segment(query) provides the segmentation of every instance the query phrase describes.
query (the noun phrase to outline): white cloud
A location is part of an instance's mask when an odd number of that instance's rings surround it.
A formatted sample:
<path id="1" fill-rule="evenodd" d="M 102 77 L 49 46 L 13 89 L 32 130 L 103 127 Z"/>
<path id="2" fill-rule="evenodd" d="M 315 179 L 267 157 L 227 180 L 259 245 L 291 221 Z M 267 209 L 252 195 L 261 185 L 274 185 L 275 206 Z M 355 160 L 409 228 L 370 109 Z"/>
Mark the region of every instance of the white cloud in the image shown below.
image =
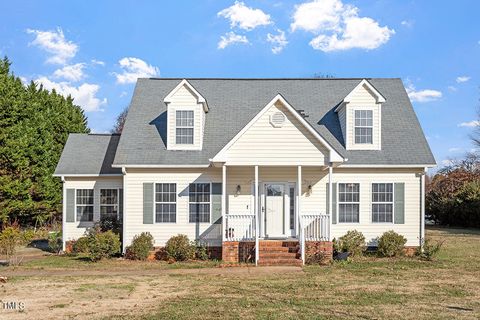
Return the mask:
<path id="1" fill-rule="evenodd" d="M 458 89 L 454 86 L 448 86 L 448 90 L 450 90 L 452 92 L 456 92 Z"/>
<path id="2" fill-rule="evenodd" d="M 412 20 L 403 20 L 402 22 L 401 20 L 401 25 L 409 28 L 413 27 L 414 23 L 414 21 Z"/>
<path id="3" fill-rule="evenodd" d="M 457 147 L 451 147 L 453 148 L 449 148 L 448 151 L 449 152 L 453 153 L 462 151 L 462 149 Z"/>
<path id="4" fill-rule="evenodd" d="M 62 78 L 74 82 L 79 81 L 85 77 L 83 70 L 85 67 L 85 63 L 76 63 L 78 64 L 64 66 L 63 68 L 59 69 L 56 70 L 53 75 L 56 78 Z"/>
<path id="5" fill-rule="evenodd" d="M 358 17 L 359 9 L 352 5 L 344 5 L 341 0 L 314 0 L 295 6 L 295 11 L 293 17 L 293 21 L 290 26 L 292 31 L 303 30 L 317 35 L 308 43 L 315 49 L 327 52 L 357 48 L 366 49 L 375 49 L 386 43 L 395 32 L 387 26 L 381 27 L 378 22 L 368 17 Z"/>
<path id="6" fill-rule="evenodd" d="M 105 62 L 100 60 L 92 59 L 91 62 L 94 66 L 95 65 L 105 66 Z"/>
<path id="7" fill-rule="evenodd" d="M 120 98 L 125 97 L 128 93 L 126 91 L 122 91 L 119 96 Z"/>
<path id="8" fill-rule="evenodd" d="M 280 53 L 288 43 L 285 36 L 285 32 L 279 29 L 277 29 L 278 34 L 274 35 L 269 33 L 267 35 L 267 41 L 271 43 L 272 45 L 272 51 L 275 55 L 276 54 Z"/>
<path id="9" fill-rule="evenodd" d="M 456 78 L 456 82 L 459 83 L 463 83 L 468 81 L 472 78 L 468 76 L 460 76 Z"/>
<path id="10" fill-rule="evenodd" d="M 226 18 L 230 20 L 230 24 L 231 28 L 238 27 L 245 30 L 249 31 L 259 26 L 268 25 L 272 23 L 270 16 L 262 11 L 261 9 L 255 9 L 247 6 L 242 2 L 236 1 L 233 5 L 218 12 L 217 16 Z"/>
<path id="11" fill-rule="evenodd" d="M 70 41 L 66 40 L 61 28 L 57 28 L 57 30 L 49 31 L 43 31 L 39 30 L 27 29 L 27 33 L 35 35 L 35 39 L 29 44 L 37 46 L 47 52 L 51 55 L 47 60 L 48 63 L 57 64 L 65 64 L 69 60 L 75 56 L 78 50 L 78 45 Z"/>
<path id="12" fill-rule="evenodd" d="M 221 38 L 218 44 L 217 48 L 219 49 L 223 49 L 232 44 L 239 43 L 246 44 L 250 43 L 249 42 L 246 36 L 242 35 L 235 34 L 234 32 L 228 32 L 223 36 L 219 37 Z"/>
<path id="13" fill-rule="evenodd" d="M 144 78 L 157 77 L 160 75 L 159 70 L 157 67 L 148 64 L 144 61 L 138 58 L 130 57 L 126 57 L 120 60 L 119 61 L 119 65 L 123 70 L 122 74 L 114 73 L 116 77 L 117 83 L 122 84 L 135 83 L 138 78 Z"/>
<path id="14" fill-rule="evenodd" d="M 107 98 L 100 99 L 96 96 L 101 86 L 94 84 L 84 83 L 77 87 L 72 85 L 67 82 L 55 82 L 51 80 L 46 77 L 40 77 L 34 81 L 39 84 L 42 84 L 45 89 L 51 90 L 55 89 L 56 92 L 62 95 L 66 96 L 70 95 L 74 100 L 74 104 L 81 106 L 84 110 L 89 112 L 96 111 L 102 111 L 101 106 L 107 103 Z"/>
<path id="15" fill-rule="evenodd" d="M 479 127 L 480 125 L 480 121 L 476 120 L 474 120 L 467 122 L 463 122 L 459 124 L 458 123 L 458 127 Z"/>
<path id="16" fill-rule="evenodd" d="M 406 88 L 407 93 L 410 99 L 415 102 L 427 102 L 439 99 L 442 97 L 442 92 L 435 90 L 431 89 L 417 90 L 416 89 L 412 84 L 409 84 Z"/>

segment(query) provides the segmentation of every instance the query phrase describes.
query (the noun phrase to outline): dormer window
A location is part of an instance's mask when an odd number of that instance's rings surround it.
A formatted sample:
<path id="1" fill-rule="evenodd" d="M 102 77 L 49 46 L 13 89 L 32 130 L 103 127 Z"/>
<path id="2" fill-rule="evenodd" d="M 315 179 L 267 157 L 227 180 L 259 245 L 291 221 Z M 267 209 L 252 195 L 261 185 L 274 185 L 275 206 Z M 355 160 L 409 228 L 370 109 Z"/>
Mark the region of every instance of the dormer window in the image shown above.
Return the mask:
<path id="1" fill-rule="evenodd" d="M 176 110 L 176 144 L 193 144 L 194 142 L 194 110 Z"/>
<path id="2" fill-rule="evenodd" d="M 373 144 L 373 110 L 355 110 L 355 144 Z"/>

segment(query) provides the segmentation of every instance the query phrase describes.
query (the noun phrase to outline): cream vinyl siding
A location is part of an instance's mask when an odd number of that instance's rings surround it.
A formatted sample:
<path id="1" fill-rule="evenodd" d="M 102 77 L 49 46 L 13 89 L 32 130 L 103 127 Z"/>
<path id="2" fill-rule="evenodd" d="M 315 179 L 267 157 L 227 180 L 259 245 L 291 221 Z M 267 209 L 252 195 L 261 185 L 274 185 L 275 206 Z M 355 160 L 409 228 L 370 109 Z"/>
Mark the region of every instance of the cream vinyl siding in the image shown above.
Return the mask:
<path id="1" fill-rule="evenodd" d="M 282 103 L 278 102 L 269 109 L 236 141 L 231 146 L 226 152 L 227 165 L 245 165 L 249 164 L 268 165 L 294 165 L 298 164 L 307 165 L 324 165 L 328 159 L 328 151 L 287 109 Z M 274 127 L 270 122 L 270 116 L 277 112 L 281 112 L 286 116 L 284 124 L 280 127 Z"/>
<path id="2" fill-rule="evenodd" d="M 345 140 L 347 150 L 381 150 L 381 104 L 377 104 L 374 96 L 366 87 L 360 87 L 352 94 L 350 102 L 341 107 L 338 112 L 339 119 Z M 373 129 L 372 144 L 355 144 L 355 110 L 372 110 L 373 118 Z"/>
<path id="3" fill-rule="evenodd" d="M 418 174 L 422 170 L 404 169 L 344 169 L 338 168 L 334 169 L 333 180 L 334 183 L 360 183 L 360 212 L 359 223 L 337 223 L 332 226 L 332 237 L 337 239 L 346 233 L 347 231 L 355 229 L 363 233 L 369 245 L 376 245 L 376 238 L 382 235 L 386 231 L 393 230 L 407 238 L 407 246 L 419 246 L 420 222 L 420 177 Z M 405 183 L 405 196 L 404 201 L 405 207 L 404 214 L 405 224 L 381 223 L 372 223 L 372 195 L 371 193 L 372 183 Z M 328 182 L 327 178 L 324 185 Z M 338 208 L 337 210 L 337 219 L 338 217 Z"/>
<path id="4" fill-rule="evenodd" d="M 197 97 L 184 85 L 177 90 L 177 92 L 173 95 L 172 100 L 168 105 L 167 118 L 167 149 L 172 150 L 201 150 L 202 148 L 205 113 L 202 104 L 197 103 Z M 176 110 L 190 110 L 194 111 L 194 141 L 193 145 L 183 144 L 176 145 Z"/>
<path id="5" fill-rule="evenodd" d="M 208 237 L 208 245 L 221 246 L 221 232 L 220 225 L 212 225 L 211 223 L 189 223 L 189 183 L 202 183 L 221 182 L 221 168 L 207 168 L 205 169 L 128 169 L 125 177 L 127 194 L 125 195 L 126 203 L 124 210 L 125 224 L 125 241 L 126 245 L 130 244 L 134 236 L 144 232 L 150 232 L 154 238 L 155 242 L 155 246 L 164 246 L 167 240 L 171 237 L 178 234 L 185 234 L 192 240 Z M 143 183 L 176 183 L 177 187 L 177 202 L 176 223 L 155 223 L 155 216 L 152 224 L 143 224 Z M 154 215 L 155 205 L 151 214 Z"/>
<path id="6" fill-rule="evenodd" d="M 91 226 L 100 219 L 100 189 L 122 189 L 123 185 L 122 177 L 103 177 L 81 178 L 65 177 L 64 189 L 94 189 L 94 221 L 92 222 L 64 222 L 65 227 L 64 232 L 66 241 L 78 239 L 79 237 L 83 236 L 87 228 Z M 77 220 L 76 215 L 76 210 L 75 213 L 75 220 Z"/>

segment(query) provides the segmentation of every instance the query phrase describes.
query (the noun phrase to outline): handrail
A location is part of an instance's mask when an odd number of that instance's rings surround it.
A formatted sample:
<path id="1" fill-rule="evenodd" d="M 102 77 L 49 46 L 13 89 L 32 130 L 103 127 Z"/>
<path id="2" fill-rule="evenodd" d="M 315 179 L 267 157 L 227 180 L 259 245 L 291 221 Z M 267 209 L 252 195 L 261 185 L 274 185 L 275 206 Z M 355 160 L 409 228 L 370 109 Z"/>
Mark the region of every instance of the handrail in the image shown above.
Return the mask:
<path id="1" fill-rule="evenodd" d="M 305 262 L 305 245 L 306 241 L 329 241 L 330 237 L 330 216 L 326 214 L 316 213 L 308 213 L 299 215 L 299 233 L 300 243 L 301 257 L 304 264 Z"/>
<path id="2" fill-rule="evenodd" d="M 255 214 L 225 214 L 225 241 L 235 241 L 254 240 L 255 236 Z"/>

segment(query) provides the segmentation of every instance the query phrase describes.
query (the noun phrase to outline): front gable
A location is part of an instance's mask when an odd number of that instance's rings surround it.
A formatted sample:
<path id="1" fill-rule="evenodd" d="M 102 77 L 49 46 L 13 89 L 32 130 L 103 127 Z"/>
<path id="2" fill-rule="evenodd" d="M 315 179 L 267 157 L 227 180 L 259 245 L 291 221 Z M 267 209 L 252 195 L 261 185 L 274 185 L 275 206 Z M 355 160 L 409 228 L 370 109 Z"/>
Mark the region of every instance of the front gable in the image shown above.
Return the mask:
<path id="1" fill-rule="evenodd" d="M 328 165 L 330 161 L 342 161 L 343 159 L 309 125 L 298 112 L 289 105 L 279 94 L 233 139 L 211 161 L 216 162 L 224 162 L 229 165 Z"/>

